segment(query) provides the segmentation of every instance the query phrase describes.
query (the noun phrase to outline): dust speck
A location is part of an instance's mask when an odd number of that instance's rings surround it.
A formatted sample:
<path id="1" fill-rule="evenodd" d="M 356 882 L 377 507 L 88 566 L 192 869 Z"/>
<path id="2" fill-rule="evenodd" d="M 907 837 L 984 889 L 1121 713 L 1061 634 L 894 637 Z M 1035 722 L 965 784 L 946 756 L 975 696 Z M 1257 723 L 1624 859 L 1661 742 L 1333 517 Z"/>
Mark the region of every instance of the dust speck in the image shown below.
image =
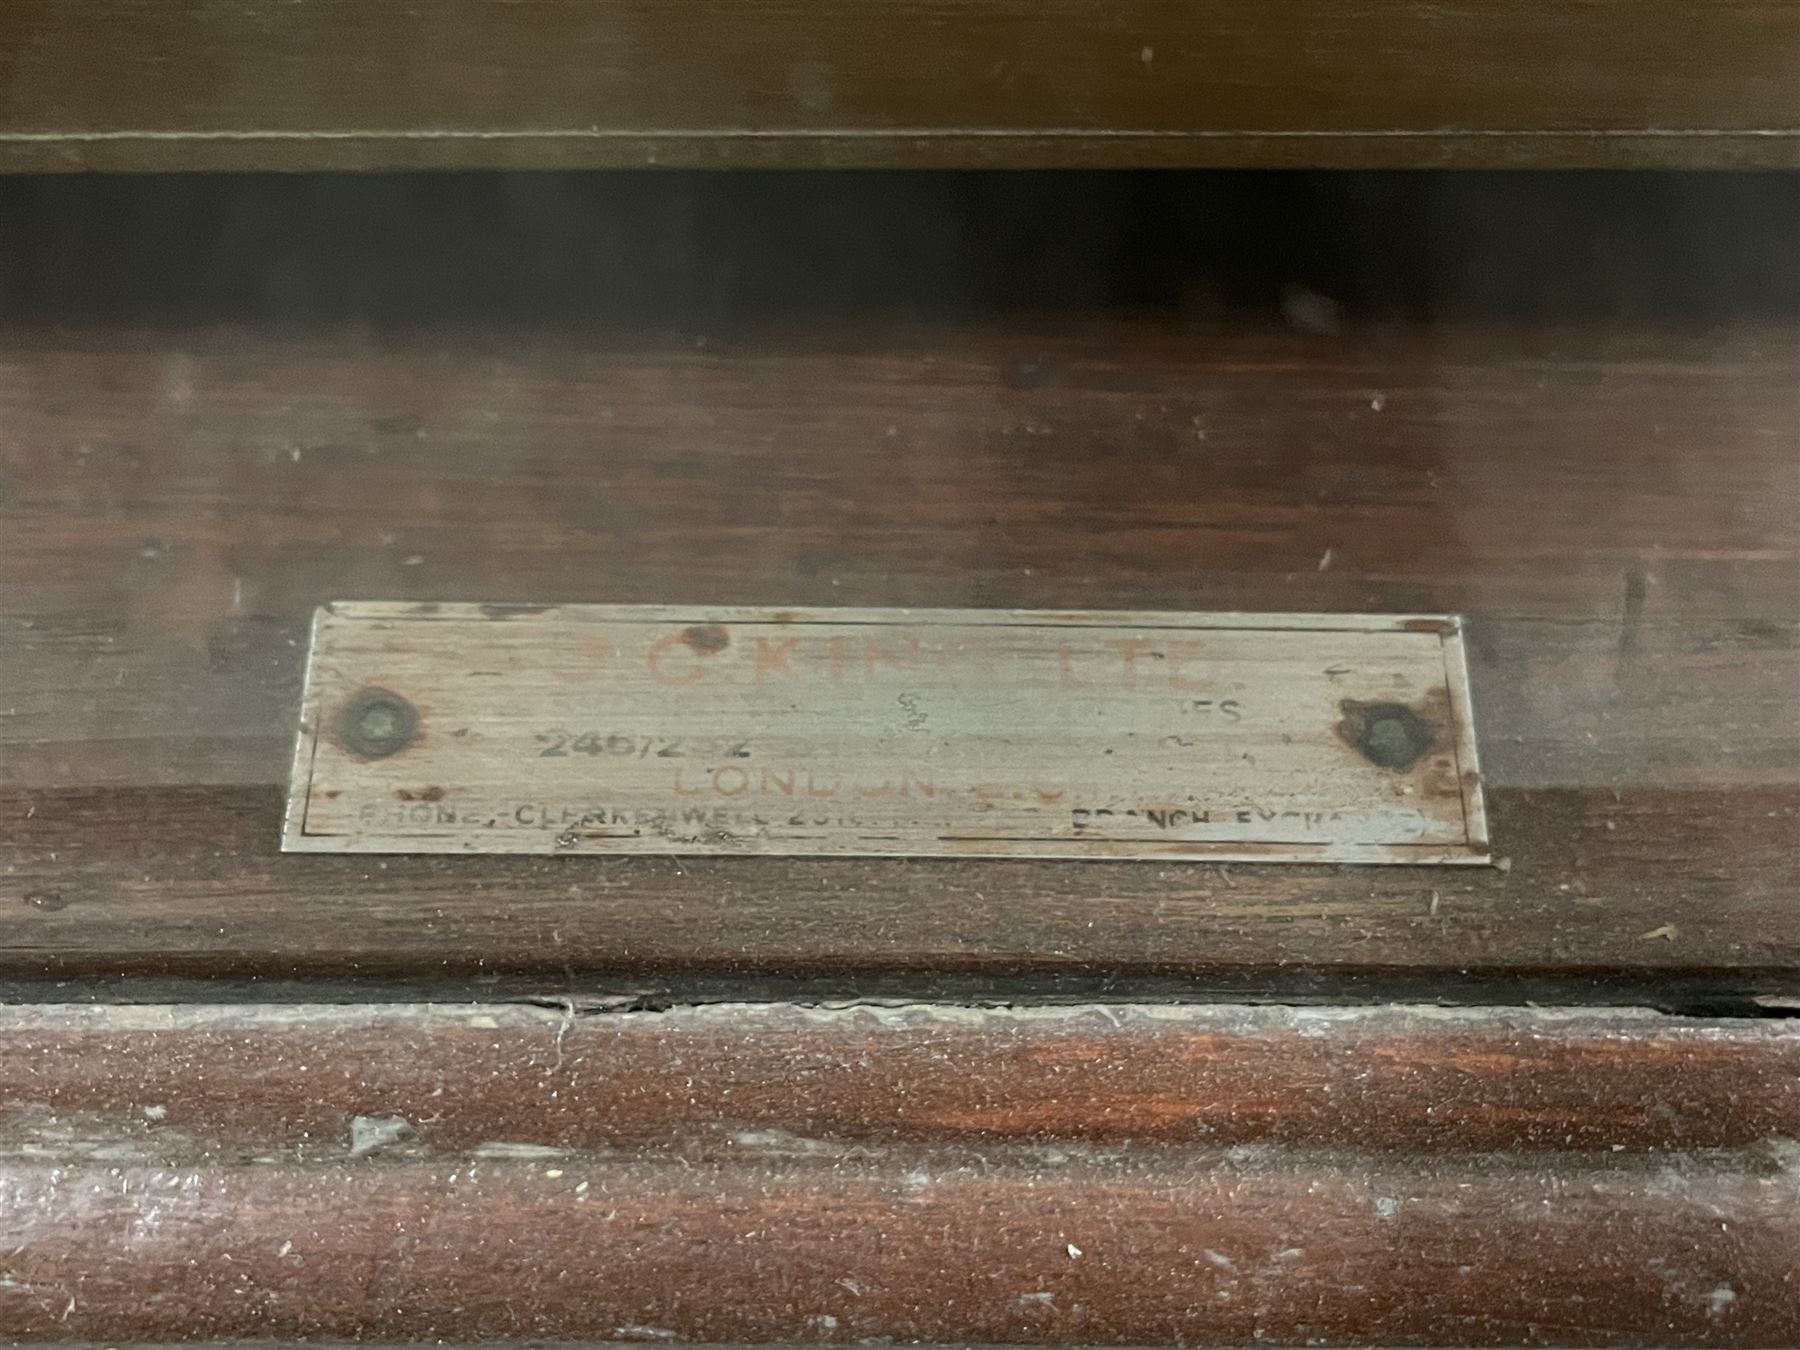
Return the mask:
<path id="1" fill-rule="evenodd" d="M 371 1155 L 410 1136 L 414 1130 L 411 1122 L 398 1115 L 372 1116 L 352 1116 L 350 1123 L 350 1156 L 359 1157 Z"/>
<path id="2" fill-rule="evenodd" d="M 1342 333 L 1344 325 L 1342 309 L 1337 301 L 1305 286 L 1291 285 L 1283 290 L 1280 302 L 1281 313 L 1291 327 L 1300 332 L 1324 336 L 1334 336 Z"/>

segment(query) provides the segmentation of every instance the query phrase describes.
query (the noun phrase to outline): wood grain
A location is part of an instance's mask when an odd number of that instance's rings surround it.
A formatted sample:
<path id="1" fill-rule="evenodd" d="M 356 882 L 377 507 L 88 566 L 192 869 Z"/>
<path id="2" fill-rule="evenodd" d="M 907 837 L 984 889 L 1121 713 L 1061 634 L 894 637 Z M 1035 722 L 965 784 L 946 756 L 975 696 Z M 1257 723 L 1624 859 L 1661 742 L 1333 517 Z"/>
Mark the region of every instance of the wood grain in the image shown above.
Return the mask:
<path id="1" fill-rule="evenodd" d="M 1470 1346 L 1530 1343 L 1788 1346 L 1799 1331 L 1791 1300 L 1799 1235 L 1792 1174 L 1753 1158 L 1685 1169 L 1539 1165 L 1535 1159 L 1417 1171 L 1278 1157 L 1238 1161 L 1191 1151 L 1118 1160 L 1070 1155 L 1047 1187 L 1040 1156 L 982 1152 L 955 1160 L 899 1151 L 878 1160 L 803 1157 L 743 1163 L 577 1158 L 166 1168 L 123 1165 L 0 1164 L 10 1202 L 0 1241 L 30 1250 L 4 1293 L 8 1325 L 22 1335 L 122 1339 L 212 1336 L 502 1337 L 851 1342 L 870 1336 L 993 1344 L 1185 1343 L 1219 1345 L 1316 1337 L 1352 1346 L 1448 1339 Z"/>
<path id="2" fill-rule="evenodd" d="M 1792 1024 L 1694 1022 L 1640 1015 L 1424 1010 L 791 1008 L 756 1006 L 581 1017 L 545 1009 L 24 1008 L 1 1018 L 0 1317 L 16 1336 L 120 1340 L 197 1337 L 596 1338 L 852 1343 L 869 1337 L 1018 1344 L 1231 1344 L 1323 1338 L 1339 1344 L 1788 1345 L 1800 1329 L 1792 1296 L 1799 1229 L 1790 1139 L 1798 1121 Z"/>
<path id="3" fill-rule="evenodd" d="M 988 180 L 642 182 L 565 182 L 8 181 L 0 365 L 0 900 L 5 980 L 364 978 L 528 993 L 961 992 L 1387 994 L 1678 1001 L 1793 995 L 1800 966 L 1800 724 L 1796 284 L 1769 221 L 1792 218 L 1792 188 L 1770 180 L 1334 180 L 1324 183 Z M 1451 877 L 977 865 L 283 859 L 275 850 L 309 612 L 344 594 L 397 600 L 1463 612 L 1501 871 Z M 1494 230 L 1533 240 L 1533 227 L 1598 248 L 1504 247 Z"/>
<path id="4" fill-rule="evenodd" d="M 561 997 L 714 998 L 787 989 L 822 998 L 866 993 L 944 997 L 1089 996 L 1130 989 L 1154 996 L 1417 997 L 1631 1001 L 1677 1006 L 1795 994 L 1800 954 L 1793 921 L 1795 793 L 1504 791 L 1490 796 L 1492 826 L 1510 851 L 1510 870 L 1460 869 L 1442 879 L 1406 869 L 1279 868 L 989 862 L 651 859 L 631 860 L 306 857 L 278 853 L 281 791 L 273 789 L 114 789 L 0 794 L 10 851 L 4 975 L 13 994 L 49 981 L 90 985 L 164 978 L 345 983 Z"/>
<path id="5" fill-rule="evenodd" d="M 258 1151 L 337 1161 L 351 1144 L 353 1117 L 401 1119 L 385 1155 L 459 1154 L 496 1139 L 562 1150 L 805 1150 L 813 1145 L 1044 1143 L 1305 1147 L 1398 1155 L 1402 1165 L 1429 1155 L 1530 1149 L 1604 1155 L 1744 1148 L 1800 1131 L 1800 1025 L 1779 1020 L 1674 1018 L 1639 1010 L 1089 1006 L 1001 1009 L 919 1004 L 828 1006 L 720 1004 L 652 1011 L 486 1003 L 477 1005 L 20 1006 L 0 1017 L 0 1141 L 80 1154 L 105 1139 L 127 1160 L 168 1165 Z"/>
<path id="6" fill-rule="evenodd" d="M 8 648 L 16 661 L 4 778 L 13 785 L 280 782 L 309 613 L 345 593 L 392 599 L 1182 608 L 1466 613 L 1488 773 L 1502 786 L 1763 785 L 1793 781 L 1800 736 L 1786 715 L 1795 667 L 1794 372 L 1800 342 L 1781 324 L 1564 333 L 1378 325 L 1333 338 L 1255 325 L 1221 332 L 1102 320 L 998 329 L 884 324 L 693 339 L 553 336 L 507 342 L 438 330 L 350 347 L 262 330 L 13 331 L 7 338 Z"/>
<path id="7" fill-rule="evenodd" d="M 1405 329 L 1335 340 L 1264 332 L 1214 338 L 1111 325 L 1082 334 L 911 334 L 904 349 L 820 351 L 790 339 L 653 355 L 568 348 L 381 351 L 349 360 L 321 344 L 197 333 L 132 349 L 33 332 L 12 337 L 5 809 L 11 969 L 136 970 L 200 961 L 269 974 L 297 963 L 580 971 L 694 967 L 1156 970 L 1407 967 L 1613 975 L 1630 966 L 1770 978 L 1796 969 L 1794 498 L 1792 346 L 1782 331 L 1617 337 L 1607 352 L 1497 334 L 1442 340 Z M 1497 847 L 1515 870 L 1469 879 L 1207 877 L 992 869 L 614 869 L 392 862 L 385 870 L 273 856 L 307 612 L 344 591 L 399 598 L 854 603 L 1456 609 L 1466 613 Z"/>
<path id="8" fill-rule="evenodd" d="M 183 6 L 132 0 L 36 0 L 8 5 L 0 22 L 0 163 L 24 169 L 343 169 L 457 167 L 1008 165 L 1362 166 L 1515 165 L 1793 166 L 1800 141 L 1800 19 L 1780 0 L 1722 0 L 1690 7 L 1631 0 L 1433 5 L 1414 0 L 1277 0 L 1250 8 L 1134 0 L 1100 10 L 1076 0 L 892 0 L 879 6 L 817 0 L 805 4 L 554 0 L 373 6 L 346 0 Z"/>

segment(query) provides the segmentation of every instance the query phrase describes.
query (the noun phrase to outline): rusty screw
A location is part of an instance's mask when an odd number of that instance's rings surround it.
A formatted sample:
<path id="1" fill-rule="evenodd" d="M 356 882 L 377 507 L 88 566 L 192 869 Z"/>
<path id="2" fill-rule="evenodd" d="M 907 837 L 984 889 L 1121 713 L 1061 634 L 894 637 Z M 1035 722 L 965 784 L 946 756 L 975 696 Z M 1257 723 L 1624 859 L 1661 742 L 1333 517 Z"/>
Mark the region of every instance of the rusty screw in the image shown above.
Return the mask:
<path id="1" fill-rule="evenodd" d="M 1363 729 L 1356 746 L 1368 760 L 1380 767 L 1401 772 L 1409 769 L 1432 748 L 1435 738 L 1430 724 L 1413 709 L 1397 704 L 1374 704 L 1364 711 Z"/>
<path id="2" fill-rule="evenodd" d="M 346 704 L 339 716 L 337 724 L 339 741 L 351 752 L 365 758 L 384 758 L 403 750 L 414 740 L 418 727 L 418 715 L 412 704 L 403 697 L 385 689 L 369 688 L 360 692 Z"/>

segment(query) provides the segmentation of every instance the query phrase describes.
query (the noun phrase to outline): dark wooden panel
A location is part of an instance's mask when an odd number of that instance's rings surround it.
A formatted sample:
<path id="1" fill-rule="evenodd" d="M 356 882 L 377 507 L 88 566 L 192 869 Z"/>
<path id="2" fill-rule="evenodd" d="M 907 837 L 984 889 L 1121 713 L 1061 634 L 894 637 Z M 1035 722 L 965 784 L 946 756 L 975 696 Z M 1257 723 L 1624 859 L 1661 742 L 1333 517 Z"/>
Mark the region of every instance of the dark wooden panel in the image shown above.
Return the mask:
<path id="1" fill-rule="evenodd" d="M 316 604 L 339 598 L 1445 611 L 1468 614 L 1486 766 L 1504 786 L 1767 786 L 1794 780 L 1800 732 L 1786 715 L 1796 672 L 1795 372 L 1800 346 L 1788 326 L 1756 322 L 1695 334 L 1652 327 L 1536 335 L 1383 323 L 1336 336 L 1299 335 L 1256 321 L 1218 332 L 1099 320 L 990 329 L 902 324 L 741 334 L 694 342 L 399 336 L 375 346 L 208 329 L 6 334 L 12 685 L 5 780 L 15 786 L 276 782 L 283 773 L 305 622 Z"/>
<path id="2" fill-rule="evenodd" d="M 1328 340 L 1266 331 L 1211 337 L 1108 324 L 1078 334 L 907 332 L 880 350 L 752 338 L 679 353 L 437 347 L 347 359 L 320 345 L 192 332 L 125 347 L 27 332 L 12 336 L 11 475 L 6 812 L 9 967 L 91 973 L 209 957 L 242 973 L 327 965 L 638 973 L 676 963 L 755 970 L 952 967 L 1221 972 L 1245 964 L 1617 973 L 1631 966 L 1766 980 L 1800 967 L 1796 918 L 1792 344 L 1782 330 L 1635 338 L 1544 353 L 1536 341 L 1470 334 L 1456 347 L 1399 329 Z M 273 848 L 307 614 L 316 602 L 348 594 L 446 598 L 1459 610 L 1471 615 L 1478 718 L 1507 874 L 751 863 L 694 867 L 278 858 Z"/>
<path id="3" fill-rule="evenodd" d="M 1773 179 L 812 178 L 597 178 L 6 181 L 0 202 L 0 662 L 0 979 L 373 978 L 542 993 L 941 992 L 1390 994 L 1655 1000 L 1793 996 L 1800 973 L 1799 470 L 1792 181 Z M 754 862 L 718 865 L 283 858 L 274 849 L 308 613 L 340 598 L 1454 611 L 1469 615 L 1477 718 L 1505 873 Z"/>
<path id="4" fill-rule="evenodd" d="M 569 1338 L 853 1342 L 872 1337 L 1011 1344 L 1250 1343 L 1780 1346 L 1800 1335 L 1793 1289 L 1800 1225 L 1790 1143 L 1797 1121 L 1792 1024 L 1684 1022 L 1652 1016 L 1098 1007 L 1062 1010 L 728 1008 L 589 1017 L 516 1009 L 42 1009 L 1 1018 L 0 1323 L 14 1336 L 113 1341 L 205 1337 Z"/>
<path id="5" fill-rule="evenodd" d="M 15 0 L 0 11 L 0 161 L 15 168 L 349 168 L 459 166 L 1010 164 L 1311 165 L 1793 165 L 1800 142 L 1800 16 L 1783 0 L 1717 0 L 1685 6 L 1626 0 L 1569 3 L 1273 0 L 1256 6 L 1147 0 L 1098 7 L 1084 0 L 919 0 L 656 4 L 648 0 L 440 0 L 410 7 L 339 0 L 258 0 L 228 5 L 184 5 L 145 0 Z"/>
<path id="6" fill-rule="evenodd" d="M 1510 869 L 1218 867 L 1195 865 L 751 860 L 369 858 L 279 855 L 277 788 L 0 792 L 0 824 L 10 849 L 2 974 L 12 980 L 104 981 L 112 976 L 434 980 L 551 996 L 597 992 L 696 997 L 796 984 L 821 997 L 867 992 L 1005 996 L 1025 991 L 1284 994 L 1515 998 L 1594 998 L 1672 1003 L 1800 990 L 1800 936 L 1795 925 L 1797 792 L 1506 791 L 1489 793 L 1492 828 L 1510 854 Z"/>

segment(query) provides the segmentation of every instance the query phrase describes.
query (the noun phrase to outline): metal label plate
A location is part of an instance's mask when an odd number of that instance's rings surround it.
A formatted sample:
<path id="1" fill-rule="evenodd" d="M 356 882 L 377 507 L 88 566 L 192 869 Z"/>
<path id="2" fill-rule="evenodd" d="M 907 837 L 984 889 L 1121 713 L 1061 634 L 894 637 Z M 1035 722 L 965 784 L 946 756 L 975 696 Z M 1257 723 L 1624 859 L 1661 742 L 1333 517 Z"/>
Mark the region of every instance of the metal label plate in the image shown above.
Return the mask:
<path id="1" fill-rule="evenodd" d="M 1485 862 L 1488 846 L 1459 622 L 1438 616 L 1390 616 L 474 605 L 362 602 L 333 604 L 317 614 L 285 831 L 289 851 L 969 856 L 1403 863 Z"/>

